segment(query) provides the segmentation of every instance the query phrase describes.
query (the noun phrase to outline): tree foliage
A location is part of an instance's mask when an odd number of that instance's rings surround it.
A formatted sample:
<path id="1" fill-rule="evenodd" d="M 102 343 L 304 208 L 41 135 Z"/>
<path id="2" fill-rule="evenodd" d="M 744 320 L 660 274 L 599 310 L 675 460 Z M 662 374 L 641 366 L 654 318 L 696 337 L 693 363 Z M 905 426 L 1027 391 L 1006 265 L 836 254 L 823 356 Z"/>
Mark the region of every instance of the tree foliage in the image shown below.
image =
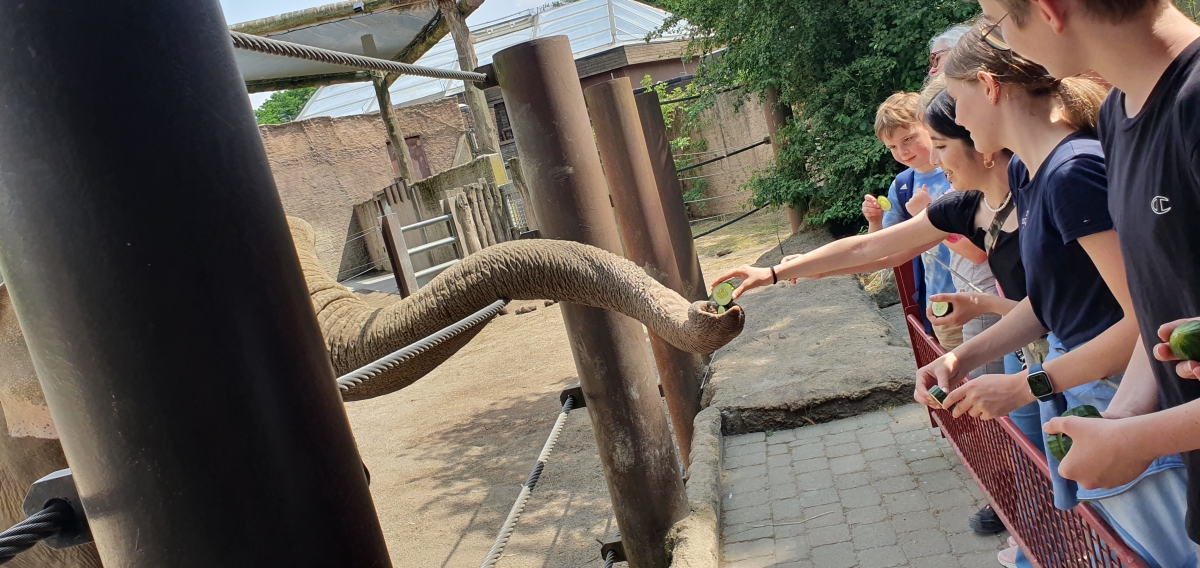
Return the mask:
<path id="1" fill-rule="evenodd" d="M 750 180 L 755 205 L 791 205 L 808 212 L 810 223 L 853 222 L 859 218 L 862 194 L 885 192 L 893 176 L 902 169 L 874 136 L 873 119 L 877 106 L 893 92 L 919 90 L 928 69 L 928 47 L 930 39 L 950 26 L 978 14 L 978 5 L 955 0 L 746 0 L 658 0 L 661 7 L 673 14 L 660 31 L 681 26 L 691 39 L 690 51 L 703 54 L 724 51 L 703 60 L 696 81 L 709 88 L 742 85 L 742 97 L 777 88 L 781 104 L 790 105 L 796 115 L 781 131 L 783 142 L 776 163 Z"/>
<path id="2" fill-rule="evenodd" d="M 315 91 L 315 87 L 308 87 L 275 92 L 258 108 L 254 111 L 258 124 L 282 124 L 294 120 Z"/>

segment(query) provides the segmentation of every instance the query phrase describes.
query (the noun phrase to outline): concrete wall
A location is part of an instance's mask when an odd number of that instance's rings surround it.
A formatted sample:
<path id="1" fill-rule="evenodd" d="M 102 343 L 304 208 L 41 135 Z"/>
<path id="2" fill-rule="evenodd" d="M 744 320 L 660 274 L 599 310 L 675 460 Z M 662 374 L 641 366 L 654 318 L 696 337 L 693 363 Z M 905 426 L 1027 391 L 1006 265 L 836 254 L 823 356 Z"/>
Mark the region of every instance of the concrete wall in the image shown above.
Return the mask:
<path id="1" fill-rule="evenodd" d="M 395 180 L 386 144 L 387 137 L 380 115 L 376 114 L 337 118 L 318 118 L 280 125 L 262 126 L 260 131 L 285 212 L 311 222 L 316 233 L 318 256 L 327 272 L 346 278 L 366 268 L 370 260 L 361 238 L 354 239 L 361 230 L 354 215 L 354 206 L 367 200 Z M 406 136 L 418 136 L 433 174 L 451 168 L 464 124 L 456 100 L 450 99 L 396 109 Z"/>
<path id="2" fill-rule="evenodd" d="M 722 155 L 711 151 L 725 149 L 732 151 L 762 140 L 768 133 L 764 114 L 756 97 L 749 98 L 740 109 L 735 110 L 734 105 L 738 92 L 726 92 L 718 95 L 716 105 L 704 113 L 703 118 L 709 120 L 709 124 L 691 136 L 706 140 L 709 153 L 689 157 L 689 163 L 696 163 Z M 730 194 L 734 196 L 705 202 L 703 208 L 689 209 L 693 217 L 703 217 L 739 211 L 741 205 L 747 202 L 751 196 L 750 191 L 739 191 L 739 186 L 749 181 L 755 171 L 767 168 L 773 156 L 771 146 L 766 144 L 724 160 L 679 174 L 682 179 L 706 176 L 702 179 L 708 182 L 704 197 L 715 197 Z M 685 183 L 685 190 L 698 179 Z"/>

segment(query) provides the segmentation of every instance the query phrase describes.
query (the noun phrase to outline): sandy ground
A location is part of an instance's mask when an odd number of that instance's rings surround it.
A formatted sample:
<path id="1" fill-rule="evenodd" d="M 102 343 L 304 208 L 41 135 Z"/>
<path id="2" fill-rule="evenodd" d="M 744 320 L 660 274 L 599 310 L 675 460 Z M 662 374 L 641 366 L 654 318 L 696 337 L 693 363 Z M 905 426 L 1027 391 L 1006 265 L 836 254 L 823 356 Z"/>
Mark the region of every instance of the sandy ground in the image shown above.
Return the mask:
<path id="1" fill-rule="evenodd" d="M 544 443 L 559 410 L 558 392 L 576 382 L 575 369 L 558 306 L 545 307 L 539 302 L 519 302 L 512 307 L 538 306 L 532 314 L 502 316 L 487 326 L 474 341 L 430 375 L 405 390 L 380 398 L 346 405 L 363 458 L 371 472 L 373 495 L 395 567 L 477 566 L 483 560 Z M 500 564 L 501 568 L 601 566 L 598 541 L 616 530 L 586 410 L 573 411 Z M 697 242 L 704 273 L 711 278 L 724 269 L 753 261 L 779 246 L 778 238 L 787 236 L 787 220 L 784 212 L 762 212 Z M 718 223 L 708 222 L 696 232 Z M 718 257 L 717 252 L 734 251 Z"/>

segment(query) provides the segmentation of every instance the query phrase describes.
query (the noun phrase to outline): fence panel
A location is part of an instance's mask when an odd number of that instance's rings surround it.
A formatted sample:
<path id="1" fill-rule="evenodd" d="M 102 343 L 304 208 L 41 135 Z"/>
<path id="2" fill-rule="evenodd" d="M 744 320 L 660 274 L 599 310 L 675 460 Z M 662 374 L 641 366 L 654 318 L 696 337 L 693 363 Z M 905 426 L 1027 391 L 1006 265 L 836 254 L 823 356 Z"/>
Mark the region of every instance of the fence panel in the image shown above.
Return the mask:
<path id="1" fill-rule="evenodd" d="M 1055 509 L 1046 458 L 1024 436 L 1008 418 L 986 421 L 965 415 L 956 419 L 946 410 L 929 410 L 933 426 L 939 428 L 1017 542 L 1036 567 L 1118 568 L 1143 568 L 1147 565 L 1123 542 L 1108 524 L 1085 503 L 1069 511 Z M 909 263 L 894 270 L 917 365 L 921 367 L 933 361 L 945 353 L 934 337 L 926 334 L 913 295 L 916 289 Z"/>

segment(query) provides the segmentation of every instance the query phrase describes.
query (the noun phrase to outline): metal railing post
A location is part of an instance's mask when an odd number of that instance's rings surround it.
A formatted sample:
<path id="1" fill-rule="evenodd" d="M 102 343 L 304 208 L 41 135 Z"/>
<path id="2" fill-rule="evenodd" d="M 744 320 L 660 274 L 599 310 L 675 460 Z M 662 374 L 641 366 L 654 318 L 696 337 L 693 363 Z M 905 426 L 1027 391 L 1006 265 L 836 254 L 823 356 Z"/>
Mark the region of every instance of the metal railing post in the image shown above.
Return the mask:
<path id="1" fill-rule="evenodd" d="M 655 177 L 629 79 L 622 77 L 594 85 L 583 91 L 596 135 L 604 171 L 613 200 L 620 232 L 628 257 L 666 287 L 681 293 L 683 288 Z M 702 365 L 697 356 L 679 350 L 651 332 L 649 338 L 674 430 L 675 438 L 685 465 L 690 465 L 690 452 L 694 418 L 700 412 L 699 369 Z"/>
<path id="2" fill-rule="evenodd" d="M 646 357 L 642 326 L 630 318 L 610 311 L 564 303 L 562 311 L 616 518 L 632 566 L 660 568 L 669 564 L 664 542 L 669 528 L 686 514 L 687 506 L 680 464 Z M 522 43 L 496 53 L 493 64 L 508 110 L 543 237 L 583 242 L 621 255 L 621 245 L 568 38 L 553 36 Z"/>
<path id="3" fill-rule="evenodd" d="M 104 565 L 136 568 L 238 566 L 391 566 L 390 560 L 348 421 L 218 1 L 141 2 L 78 3 L 65 11 L 48 3 L 0 3 L 0 53 L 0 73 L 0 270 L 8 287 Z M 105 112 L 95 112 L 96 89 L 105 90 Z"/>
<path id="4" fill-rule="evenodd" d="M 683 287 L 682 294 L 691 301 L 699 301 L 707 299 L 709 292 L 702 273 L 695 246 L 669 141 L 667 137 L 660 101 L 657 92 L 650 90 L 634 97 L 638 110 L 638 114 L 653 170 L 661 204 Z"/>
<path id="5" fill-rule="evenodd" d="M 379 217 L 384 242 L 387 250 L 394 277 L 397 283 L 398 292 L 402 298 L 408 297 L 417 291 L 418 287 L 410 255 L 397 216 L 395 213 Z"/>

